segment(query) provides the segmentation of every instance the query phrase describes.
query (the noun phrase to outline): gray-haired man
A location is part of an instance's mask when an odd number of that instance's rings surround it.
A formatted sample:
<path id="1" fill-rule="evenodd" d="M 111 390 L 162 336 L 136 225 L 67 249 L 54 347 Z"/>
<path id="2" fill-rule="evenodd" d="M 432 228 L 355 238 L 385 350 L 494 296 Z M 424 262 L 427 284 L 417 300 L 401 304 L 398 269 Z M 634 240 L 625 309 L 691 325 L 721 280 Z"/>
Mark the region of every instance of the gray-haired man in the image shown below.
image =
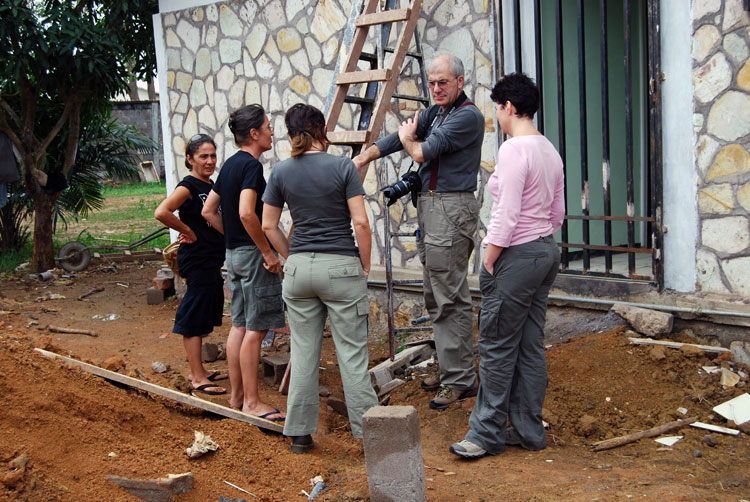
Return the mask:
<path id="1" fill-rule="evenodd" d="M 474 235 L 477 228 L 479 205 L 475 196 L 484 130 L 484 117 L 463 92 L 464 70 L 460 59 L 448 54 L 435 57 L 428 70 L 428 82 L 435 105 L 403 122 L 399 130 L 378 141 L 352 160 L 359 169 L 373 160 L 403 149 L 420 165 L 418 172 L 422 185 L 417 201 L 418 220 L 420 235 L 417 242 L 420 259 L 423 265 L 425 304 L 433 323 L 435 341 L 440 367 L 440 378 L 428 378 L 421 385 L 426 391 L 439 390 L 429 406 L 434 409 L 444 409 L 457 400 L 476 395 L 478 383 L 473 364 L 473 312 L 467 278 L 468 260 L 474 246 Z"/>

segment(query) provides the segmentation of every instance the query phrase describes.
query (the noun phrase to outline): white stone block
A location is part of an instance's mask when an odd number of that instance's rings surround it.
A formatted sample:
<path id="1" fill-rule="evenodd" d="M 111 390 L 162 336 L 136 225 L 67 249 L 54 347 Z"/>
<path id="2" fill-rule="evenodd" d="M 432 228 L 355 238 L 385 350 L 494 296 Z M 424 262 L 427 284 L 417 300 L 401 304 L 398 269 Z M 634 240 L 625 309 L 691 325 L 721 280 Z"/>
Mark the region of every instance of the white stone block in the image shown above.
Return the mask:
<path id="1" fill-rule="evenodd" d="M 692 19 L 697 20 L 708 14 L 712 14 L 717 12 L 721 6 L 721 0 L 692 0 Z"/>
<path id="2" fill-rule="evenodd" d="M 224 37 L 239 37 L 243 34 L 242 24 L 238 16 L 229 4 L 222 4 L 219 8 L 219 25 Z"/>
<path id="3" fill-rule="evenodd" d="M 747 61 L 749 56 L 747 43 L 738 34 L 733 32 L 728 34 L 724 37 L 723 46 L 729 57 L 735 65 L 742 65 Z"/>
<path id="4" fill-rule="evenodd" d="M 695 33 L 693 40 L 692 56 L 695 61 L 702 62 L 712 51 L 721 38 L 721 35 L 718 29 L 713 25 L 708 24 L 700 27 Z"/>
<path id="5" fill-rule="evenodd" d="M 725 276 L 729 282 L 732 293 L 746 298 L 750 297 L 750 257 L 742 257 L 723 260 L 721 264 Z"/>
<path id="6" fill-rule="evenodd" d="M 261 17 L 264 23 L 270 30 L 274 31 L 287 24 L 285 10 L 281 1 L 279 0 L 273 0 L 273 1 L 266 3 L 261 13 Z M 334 2 L 327 1 L 326 4 L 330 4 Z"/>
<path id="7" fill-rule="evenodd" d="M 223 39 L 219 41 L 219 52 L 222 63 L 227 64 L 235 63 L 241 59 L 242 49 L 242 44 L 239 40 L 231 39 Z"/>
<path id="8" fill-rule="evenodd" d="M 707 125 L 707 132 L 720 139 L 731 142 L 750 133 L 750 100 L 750 95 L 740 92 L 730 90 L 727 92 L 713 104 L 709 113 Z"/>
<path id="9" fill-rule="evenodd" d="M 198 79 L 194 79 L 191 86 L 190 93 L 190 104 L 193 108 L 197 108 L 203 106 L 207 100 L 204 82 Z"/>
<path id="10" fill-rule="evenodd" d="M 729 217 L 710 219 L 702 221 L 701 236 L 702 244 L 721 253 L 734 254 L 742 251 L 747 248 L 750 237 L 750 230 L 748 227 L 748 218 L 740 216 L 729 216 Z"/>
<path id="11" fill-rule="evenodd" d="M 709 59 L 707 63 L 697 68 L 693 72 L 693 81 L 696 97 L 700 102 L 705 103 L 711 102 L 731 84 L 732 78 L 732 70 L 730 65 L 723 53 L 719 52 Z"/>
<path id="12" fill-rule="evenodd" d="M 196 53 L 200 45 L 200 30 L 184 19 L 181 19 L 176 28 L 176 33 L 182 40 L 184 44 L 192 53 Z"/>

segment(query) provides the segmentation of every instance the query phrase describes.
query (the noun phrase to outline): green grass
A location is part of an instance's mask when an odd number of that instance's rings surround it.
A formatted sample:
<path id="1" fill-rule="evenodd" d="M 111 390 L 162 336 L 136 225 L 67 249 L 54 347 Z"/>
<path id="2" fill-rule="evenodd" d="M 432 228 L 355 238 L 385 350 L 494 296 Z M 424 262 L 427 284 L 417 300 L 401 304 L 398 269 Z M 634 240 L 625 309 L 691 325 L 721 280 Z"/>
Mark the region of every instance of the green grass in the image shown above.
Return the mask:
<path id="1" fill-rule="evenodd" d="M 107 251 L 98 248 L 102 246 L 128 246 L 164 226 L 154 219 L 154 210 L 166 195 L 165 182 L 159 183 L 132 183 L 106 186 L 103 191 L 105 202 L 102 210 L 89 213 L 87 218 L 69 222 L 69 229 L 59 228 L 53 237 L 53 244 L 56 254 L 61 246 L 71 240 L 77 240 L 101 253 L 122 251 L 118 250 Z M 11 273 L 19 264 L 31 260 L 33 235 L 20 251 L 9 251 L 0 253 L 0 273 Z M 169 244 L 169 235 L 163 235 L 130 251 L 147 250 L 157 247 L 162 249 Z"/>
<path id="2" fill-rule="evenodd" d="M 166 189 L 165 182 L 142 183 L 134 183 L 120 184 L 104 187 L 103 194 L 105 198 L 115 197 L 127 197 L 139 195 L 166 195 Z"/>

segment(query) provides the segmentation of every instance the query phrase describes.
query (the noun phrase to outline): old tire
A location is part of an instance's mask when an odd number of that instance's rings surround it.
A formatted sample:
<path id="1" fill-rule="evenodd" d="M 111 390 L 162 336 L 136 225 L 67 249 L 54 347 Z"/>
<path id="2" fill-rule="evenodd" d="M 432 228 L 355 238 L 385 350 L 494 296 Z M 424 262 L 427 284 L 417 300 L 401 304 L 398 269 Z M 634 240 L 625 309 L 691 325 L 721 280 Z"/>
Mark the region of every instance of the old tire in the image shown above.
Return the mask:
<path id="1" fill-rule="evenodd" d="M 63 245 L 58 254 L 58 261 L 60 266 L 67 272 L 78 272 L 86 269 L 90 263 L 91 259 L 91 253 L 87 246 L 80 242 L 76 241 L 71 241 Z"/>

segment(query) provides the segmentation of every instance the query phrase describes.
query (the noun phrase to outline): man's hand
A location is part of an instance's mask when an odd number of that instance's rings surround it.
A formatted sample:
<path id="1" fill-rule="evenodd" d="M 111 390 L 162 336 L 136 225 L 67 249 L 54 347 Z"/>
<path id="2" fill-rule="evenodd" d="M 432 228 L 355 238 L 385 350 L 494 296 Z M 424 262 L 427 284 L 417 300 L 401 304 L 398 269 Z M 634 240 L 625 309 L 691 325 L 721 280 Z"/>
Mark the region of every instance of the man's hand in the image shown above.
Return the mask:
<path id="1" fill-rule="evenodd" d="M 263 253 L 264 261 L 263 267 L 271 273 L 277 274 L 281 272 L 282 268 L 281 263 L 279 259 L 272 251 L 268 251 L 267 253 Z"/>
<path id="2" fill-rule="evenodd" d="M 398 134 L 402 144 L 406 144 L 408 142 L 412 142 L 416 140 L 416 134 L 419 118 L 419 109 L 415 113 L 413 118 L 408 119 L 402 123 L 399 127 Z"/>

